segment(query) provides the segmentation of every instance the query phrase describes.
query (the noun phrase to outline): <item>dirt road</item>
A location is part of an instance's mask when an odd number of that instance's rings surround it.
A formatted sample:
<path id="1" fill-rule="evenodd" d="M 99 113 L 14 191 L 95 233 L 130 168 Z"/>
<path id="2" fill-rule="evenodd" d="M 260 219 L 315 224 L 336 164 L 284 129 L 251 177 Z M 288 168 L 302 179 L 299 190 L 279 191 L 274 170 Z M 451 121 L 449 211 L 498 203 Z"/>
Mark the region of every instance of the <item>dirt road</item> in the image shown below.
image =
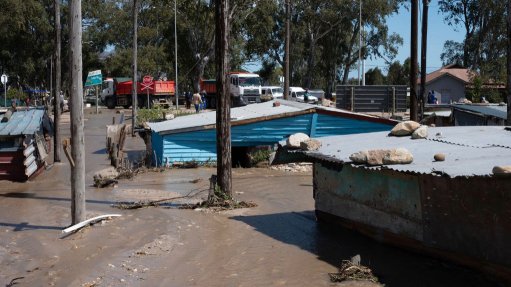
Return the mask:
<path id="1" fill-rule="evenodd" d="M 208 189 L 208 179 L 216 170 L 211 168 L 179 169 L 141 174 L 133 180 L 122 180 L 116 187 L 101 189 L 91 188 L 93 172 L 108 166 L 105 151 L 105 126 L 116 115 L 107 109 L 98 115 L 91 114 L 86 110 L 86 135 L 87 209 L 89 217 L 102 214 L 121 213 L 122 217 L 90 227 L 68 237 L 61 238 L 61 230 L 70 224 L 70 169 L 65 159 L 30 182 L 24 183 L 0 182 L 0 284 L 15 286 L 375 286 L 364 282 L 330 283 L 328 272 L 336 272 L 341 260 L 360 254 L 364 265 L 369 266 L 386 286 L 500 286 L 478 273 L 380 244 L 347 230 L 320 225 L 315 221 L 310 172 L 293 173 L 262 168 L 252 169 L 233 169 L 233 185 L 236 198 L 257 203 L 258 207 L 218 213 L 204 211 L 175 209 L 170 206 L 132 210 L 117 210 L 110 205 L 120 201 L 165 198 Z M 142 139 L 129 137 L 127 147 L 132 156 L 142 149 Z M 65 136 L 69 135 L 68 122 L 64 121 L 61 127 Z"/>

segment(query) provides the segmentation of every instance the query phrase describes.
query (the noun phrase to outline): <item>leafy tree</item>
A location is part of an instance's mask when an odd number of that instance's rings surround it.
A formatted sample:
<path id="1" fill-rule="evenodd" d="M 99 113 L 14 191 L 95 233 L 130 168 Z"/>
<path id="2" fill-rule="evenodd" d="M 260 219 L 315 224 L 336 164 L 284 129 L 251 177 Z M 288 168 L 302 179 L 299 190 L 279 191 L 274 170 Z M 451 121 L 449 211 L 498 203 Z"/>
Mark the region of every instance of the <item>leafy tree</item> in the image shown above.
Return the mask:
<path id="1" fill-rule="evenodd" d="M 366 84 L 369 85 L 384 85 L 386 81 L 385 77 L 382 72 L 378 67 L 375 67 L 375 68 L 368 70 L 365 74 L 366 80 Z"/>
<path id="2" fill-rule="evenodd" d="M 2 13 L 0 13 L 0 69 L 9 74 L 11 79 L 17 78 L 21 83 L 28 84 L 41 87 L 46 85 L 49 79 L 46 75 L 50 67 L 50 57 L 52 49 L 52 42 L 47 39 L 51 39 L 52 27 L 50 21 L 51 1 L 47 0 L 43 1 L 27 0 L 28 1 L 4 0 L 2 3 Z"/>
<path id="3" fill-rule="evenodd" d="M 386 79 L 387 80 L 387 84 L 392 85 L 408 85 L 409 81 L 410 62 L 410 58 L 407 58 L 404 62 L 402 66 L 399 61 L 396 61 L 392 63 L 389 67 Z"/>
<path id="4" fill-rule="evenodd" d="M 444 45 L 444 52 L 441 57 L 443 61 L 459 62 L 462 54 L 463 65 L 480 72 L 483 77 L 487 76 L 497 80 L 502 80 L 505 69 L 504 63 L 506 47 L 506 21 L 504 12 L 506 5 L 505 1 L 497 0 L 480 1 L 474 0 L 439 0 L 440 11 L 444 14 L 444 21 L 457 29 L 461 26 L 465 33 L 465 38 L 462 43 L 458 43 L 450 41 Z"/>

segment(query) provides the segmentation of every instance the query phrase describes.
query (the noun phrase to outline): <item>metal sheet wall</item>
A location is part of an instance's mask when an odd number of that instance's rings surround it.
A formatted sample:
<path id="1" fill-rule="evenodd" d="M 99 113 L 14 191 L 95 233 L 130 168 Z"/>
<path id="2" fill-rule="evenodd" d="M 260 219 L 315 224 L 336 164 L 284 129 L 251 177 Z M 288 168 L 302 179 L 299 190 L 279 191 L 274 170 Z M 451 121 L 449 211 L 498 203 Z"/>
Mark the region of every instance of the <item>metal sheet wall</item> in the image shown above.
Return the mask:
<path id="1" fill-rule="evenodd" d="M 345 109 L 357 112 L 392 112 L 393 108 L 395 108 L 395 112 L 405 112 L 407 108 L 406 100 L 407 94 L 407 86 L 356 86 L 338 85 L 336 88 L 336 104 L 337 108 Z"/>
<path id="2" fill-rule="evenodd" d="M 252 147 L 264 145 L 271 146 L 285 139 L 291 135 L 299 132 L 307 134 L 312 137 L 319 137 L 391 130 L 391 126 L 379 123 L 347 118 L 318 114 L 308 114 L 298 116 L 273 120 L 264 121 L 232 127 L 231 131 L 232 147 Z M 171 134 L 162 136 L 153 132 L 152 141 L 153 150 L 158 160 L 158 164 L 169 164 L 175 162 L 194 161 L 201 162 L 216 161 L 216 131 L 211 129 L 200 131 Z"/>

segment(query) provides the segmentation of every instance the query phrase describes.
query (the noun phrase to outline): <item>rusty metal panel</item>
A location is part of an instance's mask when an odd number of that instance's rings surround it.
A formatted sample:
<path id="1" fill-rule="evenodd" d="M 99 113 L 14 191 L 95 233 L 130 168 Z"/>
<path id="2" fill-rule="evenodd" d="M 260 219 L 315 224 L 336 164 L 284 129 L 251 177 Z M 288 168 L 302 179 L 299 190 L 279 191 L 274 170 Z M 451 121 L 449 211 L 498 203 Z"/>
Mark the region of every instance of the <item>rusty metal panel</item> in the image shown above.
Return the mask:
<path id="1" fill-rule="evenodd" d="M 19 151 L 0 152 L 0 180 L 24 181 L 27 180 L 27 176 L 25 174 L 25 167 L 24 163 L 25 157 L 23 154 L 23 150 L 17 150 Z"/>
<path id="2" fill-rule="evenodd" d="M 313 183 L 315 188 L 316 209 L 325 212 L 350 220 L 374 226 L 421 241 L 423 235 L 422 226 L 422 213 L 420 199 L 421 199 L 418 180 L 417 176 L 396 173 L 391 171 L 382 171 L 366 170 L 346 165 L 340 170 L 319 163 L 315 163 Z"/>
<path id="3" fill-rule="evenodd" d="M 511 250 L 509 246 L 511 239 L 511 178 L 491 177 L 461 177 L 453 178 L 425 175 L 421 175 L 421 183 L 425 236 L 423 241 L 426 245 L 440 249 L 447 250 L 511 268 Z"/>

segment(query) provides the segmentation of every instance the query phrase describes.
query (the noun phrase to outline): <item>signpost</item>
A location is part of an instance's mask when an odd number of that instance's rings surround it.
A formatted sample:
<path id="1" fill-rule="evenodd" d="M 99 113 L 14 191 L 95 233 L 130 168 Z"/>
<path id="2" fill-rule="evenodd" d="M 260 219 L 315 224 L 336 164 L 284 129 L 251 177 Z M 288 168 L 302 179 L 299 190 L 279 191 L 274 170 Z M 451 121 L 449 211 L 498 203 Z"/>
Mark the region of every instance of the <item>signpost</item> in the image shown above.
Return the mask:
<path id="1" fill-rule="evenodd" d="M 155 88 L 151 85 L 153 85 L 153 77 L 151 76 L 144 76 L 143 79 L 141 90 L 146 90 L 147 92 L 147 98 L 146 102 L 147 108 L 148 110 L 150 108 L 150 104 L 149 97 L 150 90 L 152 90 Z"/>
<path id="2" fill-rule="evenodd" d="M 1 77 L 1 83 L 3 84 L 4 88 L 4 107 L 7 107 L 6 101 L 7 93 L 6 95 L 7 88 L 8 76 L 6 74 L 2 74 Z"/>
<path id="3" fill-rule="evenodd" d="M 98 104 L 99 101 L 98 100 L 99 97 L 98 92 L 98 85 L 99 87 L 102 83 L 102 77 L 101 70 L 95 70 L 97 71 L 93 71 L 89 72 L 86 80 L 85 87 L 88 87 L 95 86 L 96 102 L 96 113 L 97 115 L 99 111 L 97 110 L 99 109 Z"/>

